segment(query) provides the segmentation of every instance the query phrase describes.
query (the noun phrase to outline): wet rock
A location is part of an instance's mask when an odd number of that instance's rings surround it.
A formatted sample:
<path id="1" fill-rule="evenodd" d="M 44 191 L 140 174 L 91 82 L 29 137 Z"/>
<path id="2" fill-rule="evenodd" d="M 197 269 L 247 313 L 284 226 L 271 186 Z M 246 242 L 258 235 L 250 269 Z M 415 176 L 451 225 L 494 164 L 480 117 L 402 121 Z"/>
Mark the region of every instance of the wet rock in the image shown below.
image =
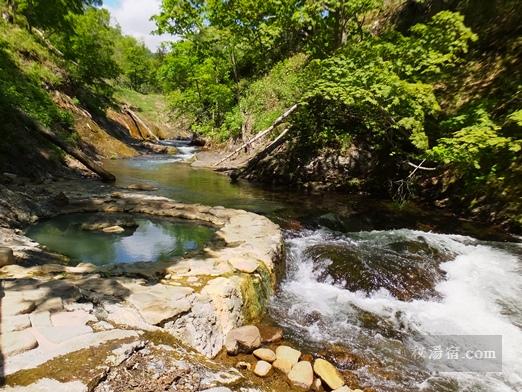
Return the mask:
<path id="1" fill-rule="evenodd" d="M 158 190 L 158 188 L 149 184 L 132 184 L 126 187 L 126 188 L 130 190 L 147 191 L 154 191 Z"/>
<path id="2" fill-rule="evenodd" d="M 282 345 L 282 346 L 277 347 L 276 352 L 277 361 L 278 360 L 285 360 L 289 362 L 292 366 L 298 363 L 299 359 L 301 356 L 301 352 L 292 348 L 291 347 Z"/>
<path id="3" fill-rule="evenodd" d="M 256 365 L 254 369 L 254 374 L 255 374 L 261 377 L 264 377 L 268 375 L 272 368 L 272 365 L 265 361 L 261 360 L 256 363 Z"/>
<path id="4" fill-rule="evenodd" d="M 285 359 L 281 358 L 283 359 L 277 359 L 272 363 L 273 367 L 285 374 L 288 374 L 291 370 L 293 365 L 289 360 Z"/>
<path id="5" fill-rule="evenodd" d="M 232 329 L 227 335 L 225 341 L 225 346 L 228 354 L 232 355 L 236 355 L 240 352 L 250 353 L 261 345 L 261 338 L 259 330 L 256 326 L 250 325 Z"/>
<path id="6" fill-rule="evenodd" d="M 401 246 L 408 247 L 401 242 L 390 245 L 384 244 L 366 244 L 362 246 L 358 246 L 347 244 L 328 244 L 314 245 L 307 250 L 306 255 L 314 260 L 320 280 L 333 279 L 338 285 L 342 285 L 350 291 L 362 291 L 369 294 L 383 288 L 387 290 L 399 300 L 408 301 L 415 299 L 426 299 L 438 296 L 435 286 L 445 275 L 439 267 L 440 263 L 447 259 L 444 255 L 422 253 L 411 253 L 405 250 L 401 250 Z"/>
<path id="7" fill-rule="evenodd" d="M 254 350 L 253 354 L 258 358 L 264 361 L 272 363 L 276 360 L 276 355 L 272 350 L 265 348 L 261 348 Z"/>
<path id="8" fill-rule="evenodd" d="M 15 262 L 13 251 L 11 248 L 5 247 L 0 247 L 0 268 L 7 265 L 14 264 Z"/>
<path id="9" fill-rule="evenodd" d="M 323 359 L 318 359 L 314 362 L 313 369 L 315 374 L 319 377 L 332 389 L 340 388 L 345 384 L 343 379 L 337 370 L 332 364 L 327 361 Z"/>
<path id="10" fill-rule="evenodd" d="M 126 230 L 122 227 L 120 226 L 115 225 L 117 226 L 111 226 L 103 228 L 102 231 L 106 233 L 121 233 L 125 231 Z"/>
<path id="11" fill-rule="evenodd" d="M 313 371 L 311 363 L 306 361 L 300 361 L 292 367 L 292 370 L 288 374 L 289 379 L 293 385 L 306 390 L 310 389 L 313 383 Z"/>
<path id="12" fill-rule="evenodd" d="M 260 331 L 262 343 L 272 343 L 280 341 L 283 337 L 283 329 L 278 327 L 269 326 L 263 325 L 259 326 L 258 325 L 259 332 Z"/>

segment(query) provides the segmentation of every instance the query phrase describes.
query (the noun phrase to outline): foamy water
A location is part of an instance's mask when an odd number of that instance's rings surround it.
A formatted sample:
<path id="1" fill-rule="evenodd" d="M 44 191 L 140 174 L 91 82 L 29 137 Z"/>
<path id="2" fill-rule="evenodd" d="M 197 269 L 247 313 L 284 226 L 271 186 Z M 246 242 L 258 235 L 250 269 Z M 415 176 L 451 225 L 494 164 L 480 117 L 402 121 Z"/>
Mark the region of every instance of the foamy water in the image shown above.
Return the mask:
<path id="1" fill-rule="evenodd" d="M 372 386 L 381 391 L 467 391 L 502 392 L 522 390 L 522 332 L 521 328 L 522 290 L 522 263 L 520 259 L 520 244 L 500 244 L 480 242 L 469 237 L 437 234 L 409 230 L 375 231 L 342 235 L 323 230 L 303 232 L 288 240 L 287 275 L 271 305 L 271 314 L 283 325 L 289 328 L 302 342 L 320 350 L 330 343 L 339 344 L 387 370 L 401 375 L 396 379 L 387 380 L 363 367 L 355 371 L 365 385 Z M 423 265 L 427 273 L 436 268 L 443 271 L 443 276 L 435 285 L 436 297 L 402 301 L 394 297 L 387 289 L 381 288 L 371 292 L 347 290 L 342 282 L 324 275 L 332 261 L 327 259 L 317 260 L 309 256 L 308 250 L 317 245 L 345 246 L 367 252 L 387 246 L 395 241 L 416 240 L 420 238 L 431 246 L 450 256 L 448 261 L 433 265 L 428 262 Z M 433 375 L 412 357 L 404 354 L 404 348 L 409 349 L 419 335 L 503 335 L 503 373 L 445 373 L 441 375 Z M 363 316 L 376 322 L 369 327 L 361 320 Z"/>

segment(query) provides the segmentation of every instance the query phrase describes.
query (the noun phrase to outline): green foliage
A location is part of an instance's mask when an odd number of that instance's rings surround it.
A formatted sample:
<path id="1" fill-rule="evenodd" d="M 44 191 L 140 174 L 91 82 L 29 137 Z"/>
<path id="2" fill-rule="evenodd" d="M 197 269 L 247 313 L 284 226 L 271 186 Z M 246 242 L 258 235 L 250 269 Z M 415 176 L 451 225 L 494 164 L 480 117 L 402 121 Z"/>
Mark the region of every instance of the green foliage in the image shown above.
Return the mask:
<path id="1" fill-rule="evenodd" d="M 8 0 L 14 12 L 19 13 L 25 17 L 30 26 L 41 27 L 56 32 L 70 30 L 71 26 L 70 14 L 82 14 L 87 6 L 99 6 L 103 2 L 100 0 Z"/>
<path id="2" fill-rule="evenodd" d="M 79 15 L 69 14 L 68 19 L 71 23 L 74 34 L 56 34 L 52 37 L 57 46 L 61 49 L 68 61 L 69 70 L 74 78 L 80 83 L 95 87 L 99 90 L 104 91 L 107 87 L 104 79 L 111 79 L 117 77 L 119 73 L 118 67 L 113 58 L 113 31 L 110 25 L 110 15 L 108 11 L 103 9 L 89 8 L 83 13 Z"/>
<path id="3" fill-rule="evenodd" d="M 300 100 L 305 88 L 306 82 L 303 76 L 305 67 L 308 60 L 307 56 L 303 54 L 298 54 L 275 65 L 267 75 L 257 80 L 250 85 L 243 94 L 239 102 L 240 111 L 244 114 L 242 123 L 236 125 L 236 130 L 241 129 L 242 124 L 248 118 L 252 125 L 252 129 L 255 133 L 265 129 L 288 108 Z"/>
<path id="4" fill-rule="evenodd" d="M 515 139 L 502 136 L 500 127 L 491 119 L 489 114 L 483 108 L 475 108 L 467 113 L 454 117 L 442 124 L 451 129 L 459 129 L 447 137 L 439 138 L 437 145 L 432 148 L 429 153 L 432 158 L 447 164 L 453 164 L 464 169 L 477 171 L 481 169 L 481 173 L 488 173 L 495 170 L 499 164 L 512 162 L 522 148 L 522 139 Z M 514 112 L 515 118 L 518 112 Z"/>
<path id="5" fill-rule="evenodd" d="M 137 41 L 134 37 L 128 36 L 124 36 L 119 29 L 115 29 L 113 41 L 114 47 L 114 59 L 118 65 L 121 71 L 123 84 L 139 92 L 149 92 L 157 89 L 156 82 L 156 70 L 158 62 L 148 48 L 141 42 Z"/>
<path id="6" fill-rule="evenodd" d="M 0 22 L 0 92 L 0 110 L 4 119 L 11 117 L 13 107 L 19 108 L 46 126 L 59 125 L 67 127 L 71 125 L 72 119 L 70 115 L 56 106 L 47 91 L 48 86 L 58 85 L 61 81 L 60 74 L 56 68 L 52 67 L 51 56 L 46 49 L 36 42 L 30 33 L 25 30 Z"/>

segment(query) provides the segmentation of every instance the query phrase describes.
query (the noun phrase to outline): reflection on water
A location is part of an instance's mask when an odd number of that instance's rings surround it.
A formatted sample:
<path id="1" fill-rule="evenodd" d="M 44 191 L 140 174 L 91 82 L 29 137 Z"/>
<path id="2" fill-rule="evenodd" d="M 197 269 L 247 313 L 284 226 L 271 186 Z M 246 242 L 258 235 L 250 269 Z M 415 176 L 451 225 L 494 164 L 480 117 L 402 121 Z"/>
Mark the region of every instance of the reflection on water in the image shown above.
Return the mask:
<path id="1" fill-rule="evenodd" d="M 29 229 L 27 235 L 38 242 L 46 246 L 51 250 L 65 255 L 77 262 L 90 262 L 95 264 L 126 263 L 141 261 L 163 261 L 173 257 L 180 256 L 189 251 L 198 250 L 213 237 L 215 230 L 207 226 L 175 220 L 140 218 L 135 219 L 136 227 L 128 228 L 123 233 L 106 233 L 98 231 L 87 231 L 81 228 L 82 223 L 92 222 L 93 216 L 89 214 L 70 214 L 72 215 L 61 216 L 41 222 Z"/>

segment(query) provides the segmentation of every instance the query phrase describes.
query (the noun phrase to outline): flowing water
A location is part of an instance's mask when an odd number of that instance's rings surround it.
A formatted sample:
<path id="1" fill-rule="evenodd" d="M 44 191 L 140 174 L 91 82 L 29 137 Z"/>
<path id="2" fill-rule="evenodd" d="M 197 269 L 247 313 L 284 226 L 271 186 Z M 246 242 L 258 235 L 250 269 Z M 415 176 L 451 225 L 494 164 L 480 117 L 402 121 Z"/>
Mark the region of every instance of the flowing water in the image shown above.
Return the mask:
<path id="1" fill-rule="evenodd" d="M 180 201 L 245 209 L 266 215 L 285 228 L 287 254 L 286 272 L 269 307 L 269 319 L 284 327 L 291 339 L 303 349 L 328 358 L 340 368 L 352 371 L 363 385 L 377 391 L 490 392 L 522 391 L 522 247 L 512 238 L 490 229 L 460 221 L 439 211 L 432 212 L 413 206 L 400 209 L 390 203 L 366 198 L 335 195 L 316 196 L 262 189 L 246 184 L 231 184 L 227 177 L 205 169 L 196 169 L 183 162 L 195 152 L 192 148 L 177 142 L 170 143 L 182 148 L 179 156 L 149 156 L 132 159 L 107 161 L 106 168 L 117 176 L 117 185 L 126 186 L 135 183 L 148 183 L 159 188 L 157 193 Z M 433 335 L 502 335 L 502 373 L 437 373 L 415 353 L 418 345 Z"/>

